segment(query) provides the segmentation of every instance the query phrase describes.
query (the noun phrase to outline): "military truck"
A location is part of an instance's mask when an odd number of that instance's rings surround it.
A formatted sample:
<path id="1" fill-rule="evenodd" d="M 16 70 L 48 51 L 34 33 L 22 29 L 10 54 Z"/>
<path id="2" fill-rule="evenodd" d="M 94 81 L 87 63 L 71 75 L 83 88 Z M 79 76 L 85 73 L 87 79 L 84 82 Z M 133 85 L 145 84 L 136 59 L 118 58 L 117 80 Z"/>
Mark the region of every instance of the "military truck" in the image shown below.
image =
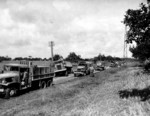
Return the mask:
<path id="1" fill-rule="evenodd" d="M 90 68 L 92 65 L 92 63 L 83 61 L 82 61 L 78 63 L 77 69 L 78 70 L 74 71 L 74 76 L 76 77 L 80 76 L 84 76 L 90 74 Z"/>
<path id="2" fill-rule="evenodd" d="M 55 66 L 54 73 L 55 71 L 55 75 L 56 77 L 61 76 L 68 76 L 68 74 L 72 73 L 72 64 L 68 62 L 63 60 L 64 59 L 59 59 L 61 60 L 54 61 Z"/>
<path id="3" fill-rule="evenodd" d="M 104 62 L 101 61 L 97 61 L 96 63 L 95 70 L 100 71 L 101 71 L 105 70 L 105 66 Z"/>
<path id="4" fill-rule="evenodd" d="M 5 98 L 9 98 L 16 95 L 18 93 L 22 90 L 32 88 L 45 88 L 51 86 L 53 81 L 54 73 L 54 64 L 52 62 L 50 63 L 46 66 L 33 64 L 31 61 L 22 61 L 19 63 L 13 63 L 5 64 L 4 67 L 3 72 L 4 73 L 0 74 L 0 92 L 1 96 L 3 94 Z M 23 79 L 25 75 L 26 75 L 26 79 Z"/>

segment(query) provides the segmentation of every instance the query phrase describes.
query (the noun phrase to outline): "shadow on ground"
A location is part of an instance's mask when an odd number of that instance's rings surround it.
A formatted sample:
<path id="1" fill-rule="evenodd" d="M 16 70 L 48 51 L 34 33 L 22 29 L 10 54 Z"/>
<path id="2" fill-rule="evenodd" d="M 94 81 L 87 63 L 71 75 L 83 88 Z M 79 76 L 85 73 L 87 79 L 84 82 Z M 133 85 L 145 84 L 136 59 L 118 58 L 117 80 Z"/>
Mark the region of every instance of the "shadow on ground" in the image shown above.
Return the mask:
<path id="1" fill-rule="evenodd" d="M 121 99 L 122 97 L 122 99 L 126 98 L 126 99 L 130 97 L 139 97 L 141 101 L 145 101 L 149 99 L 150 97 L 150 87 L 146 87 L 148 88 L 140 89 L 136 89 L 124 90 L 120 90 L 118 93 Z"/>

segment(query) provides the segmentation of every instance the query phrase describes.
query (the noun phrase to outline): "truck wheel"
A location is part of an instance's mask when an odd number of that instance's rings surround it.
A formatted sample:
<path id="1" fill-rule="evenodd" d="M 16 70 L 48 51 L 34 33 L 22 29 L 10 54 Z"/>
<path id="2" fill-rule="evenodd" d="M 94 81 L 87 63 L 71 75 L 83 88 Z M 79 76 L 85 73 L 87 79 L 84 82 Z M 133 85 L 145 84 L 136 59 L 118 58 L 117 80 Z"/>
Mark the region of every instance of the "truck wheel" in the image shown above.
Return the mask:
<path id="1" fill-rule="evenodd" d="M 55 72 L 53 77 L 57 77 L 56 76 Z"/>
<path id="2" fill-rule="evenodd" d="M 74 73 L 74 77 L 77 77 L 76 73 L 75 75 Z"/>
<path id="3" fill-rule="evenodd" d="M 66 70 L 65 75 L 66 76 L 68 76 L 68 72 Z"/>
<path id="4" fill-rule="evenodd" d="M 47 80 L 47 87 L 50 87 L 52 84 L 52 80 L 51 78 L 48 82 Z"/>
<path id="5" fill-rule="evenodd" d="M 88 75 L 88 71 L 87 70 L 84 74 L 84 76 Z"/>
<path id="6" fill-rule="evenodd" d="M 42 89 L 46 88 L 46 82 L 44 81 L 42 81 L 40 88 Z"/>
<path id="7" fill-rule="evenodd" d="M 11 97 L 16 95 L 17 93 L 17 89 L 13 88 L 7 88 L 5 91 L 5 98 L 8 99 Z"/>

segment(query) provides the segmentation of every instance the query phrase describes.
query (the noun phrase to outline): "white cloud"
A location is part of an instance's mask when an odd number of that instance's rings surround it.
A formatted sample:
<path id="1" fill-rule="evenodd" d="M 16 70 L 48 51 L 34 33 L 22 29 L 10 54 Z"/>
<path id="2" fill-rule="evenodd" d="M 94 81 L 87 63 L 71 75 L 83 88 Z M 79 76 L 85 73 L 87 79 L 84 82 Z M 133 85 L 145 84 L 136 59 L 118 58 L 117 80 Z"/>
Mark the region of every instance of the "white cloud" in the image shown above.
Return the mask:
<path id="1" fill-rule="evenodd" d="M 65 1 L 55 0 L 53 3 L 54 7 L 58 10 L 61 11 L 65 10 L 69 10 L 70 8 L 69 3 L 68 5 L 67 1 Z"/>
<path id="2" fill-rule="evenodd" d="M 93 57 L 101 53 L 108 55 L 118 56 L 122 56 L 123 48 L 123 43 L 124 31 L 123 24 L 121 24 L 121 20 L 123 20 L 123 16 L 125 12 L 128 8 L 129 0 L 127 2 L 123 1 L 121 2 L 119 1 L 115 2 L 110 0 L 110 2 L 107 1 L 103 2 L 99 0 L 92 0 L 94 1 L 86 0 L 81 1 L 77 0 L 76 1 L 72 0 L 25 0 L 12 0 L 5 2 L 3 0 L 3 5 L 0 5 L 0 14 L 1 12 L 0 21 L 0 38 L 1 42 L 0 44 L 0 48 L 3 49 L 0 53 L 2 55 L 8 55 L 14 57 L 19 56 L 23 56 L 23 57 L 31 55 L 34 57 L 50 57 L 50 49 L 48 46 L 48 42 L 52 40 L 55 42 L 54 53 L 60 54 L 65 57 L 71 52 L 75 52 L 83 57 Z M 121 6 L 121 3 L 124 4 L 124 6 Z M 132 7 L 131 3 L 129 6 Z M 138 4 L 140 2 L 135 2 Z M 135 7 L 134 3 L 133 7 Z"/>
<path id="3" fill-rule="evenodd" d="M 0 29 L 4 28 L 8 28 L 12 26 L 13 25 L 13 21 L 12 21 L 10 16 L 9 13 L 9 9 L 3 9 L 5 10 L 0 10 L 0 15 L 1 13 L 0 18 Z"/>

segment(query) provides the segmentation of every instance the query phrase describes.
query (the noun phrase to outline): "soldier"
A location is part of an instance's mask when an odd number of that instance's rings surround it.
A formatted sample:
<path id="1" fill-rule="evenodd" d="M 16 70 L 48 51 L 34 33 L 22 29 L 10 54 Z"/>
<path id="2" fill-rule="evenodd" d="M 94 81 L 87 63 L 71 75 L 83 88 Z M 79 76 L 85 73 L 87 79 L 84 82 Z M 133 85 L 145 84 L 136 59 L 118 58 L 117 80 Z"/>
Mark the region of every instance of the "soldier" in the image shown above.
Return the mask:
<path id="1" fill-rule="evenodd" d="M 23 79 L 22 80 L 24 83 L 24 85 L 28 85 L 28 81 L 29 75 L 28 74 L 28 70 L 25 70 L 23 74 Z"/>
<path id="2" fill-rule="evenodd" d="M 93 77 L 94 77 L 94 67 L 92 66 L 88 69 L 90 69 L 90 76 Z"/>
<path id="3" fill-rule="evenodd" d="M 145 60 L 144 65 L 145 70 L 146 70 L 147 72 L 150 67 L 150 59 L 149 58 Z"/>

